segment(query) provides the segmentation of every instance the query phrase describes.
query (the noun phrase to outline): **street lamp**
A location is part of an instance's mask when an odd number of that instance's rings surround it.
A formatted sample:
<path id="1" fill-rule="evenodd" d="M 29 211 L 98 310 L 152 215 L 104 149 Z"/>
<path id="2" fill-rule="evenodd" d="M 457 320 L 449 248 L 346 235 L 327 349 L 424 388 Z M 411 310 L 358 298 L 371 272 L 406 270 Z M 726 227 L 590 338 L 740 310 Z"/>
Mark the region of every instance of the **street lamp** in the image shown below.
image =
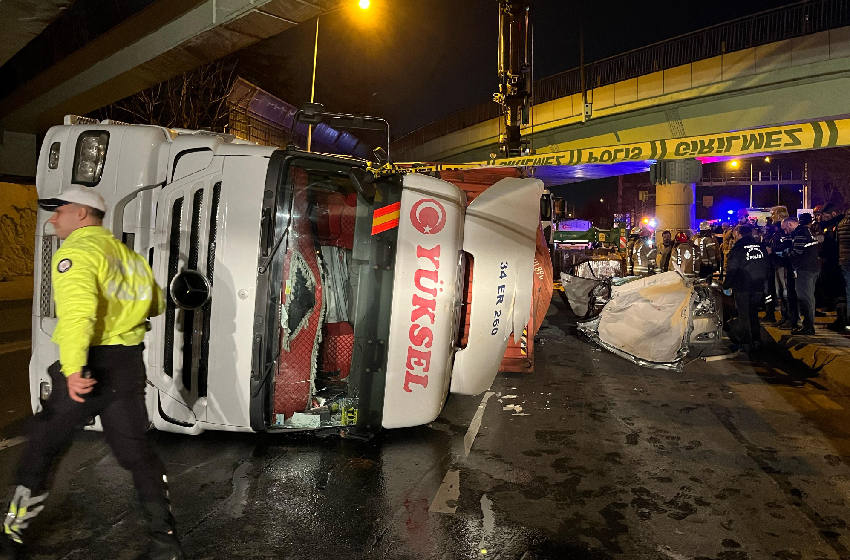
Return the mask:
<path id="1" fill-rule="evenodd" d="M 317 17 L 314 50 L 311 90 L 310 104 L 314 102 L 315 94 L 316 75 L 318 48 L 319 28 L 320 19 L 321 15 L 326 15 L 345 8 L 344 4 L 331 10 L 321 13 Z M 307 152 L 311 151 L 313 125 L 310 125 L 308 130 L 307 147 Z M 359 0 L 359 7 L 364 10 L 367 10 L 371 4 L 371 0 Z"/>
<path id="2" fill-rule="evenodd" d="M 753 165 L 751 160 L 750 165 L 750 183 L 749 204 L 748 208 L 753 208 Z M 732 160 L 729 165 L 733 168 L 739 167 L 740 163 L 738 160 Z M 766 158 L 766 161 L 769 161 L 769 158 Z"/>

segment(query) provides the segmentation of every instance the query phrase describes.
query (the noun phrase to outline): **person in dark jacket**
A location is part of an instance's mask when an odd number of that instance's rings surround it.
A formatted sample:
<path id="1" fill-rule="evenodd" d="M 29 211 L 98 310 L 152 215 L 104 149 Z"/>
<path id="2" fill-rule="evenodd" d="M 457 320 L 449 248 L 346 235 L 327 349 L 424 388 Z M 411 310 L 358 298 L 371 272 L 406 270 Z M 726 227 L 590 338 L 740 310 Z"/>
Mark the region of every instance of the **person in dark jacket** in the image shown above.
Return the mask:
<path id="1" fill-rule="evenodd" d="M 774 233 L 768 244 L 768 249 L 773 266 L 776 291 L 781 315 L 781 319 L 776 325 L 777 327 L 794 329 L 799 326 L 799 315 L 795 279 L 790 258 L 785 256 L 786 250 L 792 247 L 792 236 L 779 227 Z M 787 216 L 787 212 L 778 222 L 781 227 L 781 221 Z"/>
<path id="2" fill-rule="evenodd" d="M 761 346 L 760 328 L 758 314 L 758 307 L 764 295 L 764 287 L 770 271 L 767 249 L 763 243 L 753 238 L 753 227 L 746 225 L 739 225 L 736 229 L 736 240 L 730 250 L 727 259 L 727 273 L 724 282 L 724 289 L 732 291 L 739 318 L 732 328 L 731 337 L 734 344 L 757 349 Z"/>
<path id="3" fill-rule="evenodd" d="M 845 326 L 844 328 L 845 332 L 850 332 L 850 214 L 849 212 L 836 228 L 836 241 L 838 252 L 838 263 L 843 276 L 846 302 L 845 309 Z"/>
<path id="4" fill-rule="evenodd" d="M 823 208 L 819 225 L 819 255 L 821 270 L 819 279 L 824 298 L 824 305 L 827 309 L 836 311 L 837 315 L 836 321 L 828 327 L 834 330 L 843 330 L 845 325 L 846 305 L 844 283 L 839 263 L 839 251 L 837 241 L 837 226 L 844 218 L 834 203 L 827 203 Z"/>
<path id="5" fill-rule="evenodd" d="M 782 255 L 790 258 L 795 278 L 795 286 L 799 309 L 802 319 L 802 326 L 792 330 L 792 334 L 807 335 L 814 335 L 815 299 L 815 284 L 819 273 L 818 250 L 818 243 L 813 237 L 808 227 L 800 223 L 799 219 L 792 217 L 783 219 L 782 226 L 785 233 L 792 235 L 792 246 L 784 251 Z"/>

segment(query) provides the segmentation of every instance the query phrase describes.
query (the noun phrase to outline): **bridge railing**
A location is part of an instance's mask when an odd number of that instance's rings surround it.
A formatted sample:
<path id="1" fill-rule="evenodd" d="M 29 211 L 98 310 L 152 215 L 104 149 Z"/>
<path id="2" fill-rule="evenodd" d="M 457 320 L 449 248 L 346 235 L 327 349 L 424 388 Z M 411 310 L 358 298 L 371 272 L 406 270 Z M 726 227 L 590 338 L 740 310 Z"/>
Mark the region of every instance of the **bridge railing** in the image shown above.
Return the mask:
<path id="1" fill-rule="evenodd" d="M 757 183 L 803 183 L 803 175 L 800 170 L 795 173 L 793 169 L 781 170 L 757 171 L 751 174 L 749 170 L 741 170 L 722 172 L 713 172 L 707 175 L 703 175 L 700 180 L 700 184 L 705 185 L 744 184 L 752 182 Z"/>
<path id="2" fill-rule="evenodd" d="M 792 38 L 850 25 L 850 0 L 809 0 L 755 14 L 676 37 L 585 65 L 586 88 L 591 89 L 728 53 Z M 403 152 L 444 135 L 501 116 L 500 106 L 491 100 L 443 117 L 393 142 L 392 152 Z M 582 92 L 580 68 L 575 68 L 564 72 L 535 81 L 533 87 L 533 104 L 539 104 Z"/>

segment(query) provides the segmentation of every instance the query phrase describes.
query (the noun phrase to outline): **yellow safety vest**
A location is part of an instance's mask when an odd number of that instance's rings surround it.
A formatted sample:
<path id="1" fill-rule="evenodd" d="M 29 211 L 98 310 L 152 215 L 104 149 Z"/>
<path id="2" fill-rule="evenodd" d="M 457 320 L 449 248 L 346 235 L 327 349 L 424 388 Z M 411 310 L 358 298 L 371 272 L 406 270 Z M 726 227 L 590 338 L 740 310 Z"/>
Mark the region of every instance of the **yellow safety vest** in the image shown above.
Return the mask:
<path id="1" fill-rule="evenodd" d="M 142 343 L 146 330 L 146 319 L 164 313 L 165 303 L 162 291 L 156 283 L 149 265 L 144 258 L 116 240 L 108 230 L 100 226 L 87 226 L 73 231 L 52 258 L 52 281 L 58 321 L 52 339 L 59 347 L 62 370 L 66 377 L 80 371 L 88 362 L 88 350 L 90 346 L 111 345 L 131 346 Z"/>

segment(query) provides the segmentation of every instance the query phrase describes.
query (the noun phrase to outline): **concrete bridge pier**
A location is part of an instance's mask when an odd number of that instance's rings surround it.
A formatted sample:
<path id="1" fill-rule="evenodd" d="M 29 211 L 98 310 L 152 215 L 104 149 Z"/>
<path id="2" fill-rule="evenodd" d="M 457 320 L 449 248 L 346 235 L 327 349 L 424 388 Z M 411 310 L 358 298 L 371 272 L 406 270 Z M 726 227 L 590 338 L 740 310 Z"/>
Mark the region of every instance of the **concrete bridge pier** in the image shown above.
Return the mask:
<path id="1" fill-rule="evenodd" d="M 669 229 L 675 237 L 676 231 L 686 231 L 689 235 L 695 228 L 695 184 L 701 179 L 701 163 L 696 160 L 683 160 L 679 161 L 660 161 L 651 165 L 650 172 L 651 181 L 656 184 L 656 201 L 657 239 L 660 243 L 660 232 Z"/>

